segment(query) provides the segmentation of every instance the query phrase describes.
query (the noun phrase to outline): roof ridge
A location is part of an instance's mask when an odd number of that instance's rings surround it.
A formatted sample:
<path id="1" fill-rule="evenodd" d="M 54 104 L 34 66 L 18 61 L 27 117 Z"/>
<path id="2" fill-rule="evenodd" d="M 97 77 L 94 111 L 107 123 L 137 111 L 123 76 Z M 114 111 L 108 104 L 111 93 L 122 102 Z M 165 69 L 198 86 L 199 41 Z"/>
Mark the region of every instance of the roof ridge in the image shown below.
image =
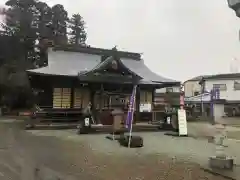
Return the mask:
<path id="1" fill-rule="evenodd" d="M 129 72 L 142 79 L 142 77 L 137 74 L 129 68 L 122 62 L 121 58 L 117 59 L 118 60 L 114 59 L 114 58 L 113 56 L 109 56 L 109 57 L 99 63 L 94 67 L 90 70 L 89 71 L 85 71 L 81 73 L 78 73 L 78 75 L 85 75 L 89 73 L 94 72 L 96 70 L 97 70 L 103 66 L 104 66 L 111 62 L 111 61 L 115 61 L 114 60 L 119 62 L 123 66 L 128 69 Z"/>
<path id="2" fill-rule="evenodd" d="M 62 51 L 79 52 L 91 54 L 102 55 L 106 55 L 111 56 L 113 49 L 109 49 L 99 48 L 89 46 L 77 45 L 61 45 L 63 46 L 58 45 L 53 47 L 53 50 L 58 51 Z M 137 60 L 140 60 L 141 58 L 141 53 L 130 52 L 126 51 L 121 51 L 117 50 L 118 54 L 121 58 L 129 58 Z"/>

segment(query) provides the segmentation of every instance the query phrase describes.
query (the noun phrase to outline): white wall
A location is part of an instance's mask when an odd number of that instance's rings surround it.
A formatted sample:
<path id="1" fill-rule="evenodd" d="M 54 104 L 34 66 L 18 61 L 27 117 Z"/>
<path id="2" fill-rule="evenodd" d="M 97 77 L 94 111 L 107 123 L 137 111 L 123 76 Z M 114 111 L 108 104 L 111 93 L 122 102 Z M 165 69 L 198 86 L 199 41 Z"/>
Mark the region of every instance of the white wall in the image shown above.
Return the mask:
<path id="1" fill-rule="evenodd" d="M 225 91 L 220 91 L 220 97 L 221 99 L 225 99 L 231 101 L 240 101 L 240 90 L 235 90 L 234 87 L 234 81 L 236 81 L 240 82 L 240 77 L 239 79 L 225 80 L 206 80 L 205 83 L 205 90 L 209 92 L 212 90 L 213 86 L 213 84 L 226 84 L 227 88 L 227 90 Z M 185 97 L 189 97 L 194 96 L 194 92 L 197 91 L 201 91 L 201 86 L 197 83 L 200 81 L 189 81 L 184 84 L 185 93 Z"/>
<path id="2" fill-rule="evenodd" d="M 156 89 L 156 93 L 166 93 L 167 88 L 162 88 L 160 89 Z M 180 86 L 173 86 L 175 87 L 170 87 L 168 88 L 173 88 L 173 92 L 180 92 Z"/>
<path id="3" fill-rule="evenodd" d="M 201 86 L 199 85 L 199 81 L 188 81 L 184 83 L 184 87 L 185 97 L 189 97 L 194 96 L 194 92 L 201 92 Z"/>
<path id="4" fill-rule="evenodd" d="M 209 91 L 213 88 L 213 84 L 226 84 L 227 88 L 227 90 L 225 91 L 220 91 L 220 97 L 221 99 L 225 99 L 230 101 L 233 100 L 235 101 L 240 100 L 240 90 L 235 90 L 234 87 L 234 82 L 235 80 L 239 82 L 240 82 L 240 79 L 237 79 L 233 80 L 207 80 L 206 83 L 205 87 L 207 91 Z"/>

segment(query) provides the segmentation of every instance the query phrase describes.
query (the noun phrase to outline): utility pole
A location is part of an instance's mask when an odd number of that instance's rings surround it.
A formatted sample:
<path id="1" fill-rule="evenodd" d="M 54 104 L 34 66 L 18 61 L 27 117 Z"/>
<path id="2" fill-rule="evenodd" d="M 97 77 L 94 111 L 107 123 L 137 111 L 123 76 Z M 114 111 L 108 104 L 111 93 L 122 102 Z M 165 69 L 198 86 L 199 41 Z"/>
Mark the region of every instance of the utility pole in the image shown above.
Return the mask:
<path id="1" fill-rule="evenodd" d="M 203 99 L 203 95 L 205 91 L 205 80 L 203 76 L 202 78 L 199 82 L 199 84 L 201 87 L 201 115 L 204 116 L 204 106 Z"/>

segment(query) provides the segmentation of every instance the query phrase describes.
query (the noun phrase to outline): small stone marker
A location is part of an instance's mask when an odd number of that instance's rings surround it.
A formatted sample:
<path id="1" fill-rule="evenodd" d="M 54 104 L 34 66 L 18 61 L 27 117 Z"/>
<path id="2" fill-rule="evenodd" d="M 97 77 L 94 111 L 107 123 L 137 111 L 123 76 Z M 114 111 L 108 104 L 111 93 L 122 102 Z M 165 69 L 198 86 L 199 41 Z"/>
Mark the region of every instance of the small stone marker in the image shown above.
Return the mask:
<path id="1" fill-rule="evenodd" d="M 224 140 L 226 137 L 225 129 L 225 125 L 220 124 L 216 124 L 215 126 L 216 132 L 215 130 L 216 134 L 214 141 L 216 146 L 216 151 L 215 156 L 210 157 L 209 160 L 209 164 L 210 168 L 224 169 L 227 170 L 233 170 L 233 166 L 234 162 L 233 158 L 229 158 L 225 153 L 224 148 Z"/>

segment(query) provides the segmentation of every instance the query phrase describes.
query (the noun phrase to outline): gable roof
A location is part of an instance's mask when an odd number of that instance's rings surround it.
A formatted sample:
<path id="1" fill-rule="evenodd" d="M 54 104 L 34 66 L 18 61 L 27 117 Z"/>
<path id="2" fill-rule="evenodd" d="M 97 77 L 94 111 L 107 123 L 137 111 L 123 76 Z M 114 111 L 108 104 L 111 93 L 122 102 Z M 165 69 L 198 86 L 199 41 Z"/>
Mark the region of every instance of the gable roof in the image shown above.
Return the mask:
<path id="1" fill-rule="evenodd" d="M 217 74 L 208 76 L 207 79 L 231 79 L 240 78 L 240 73 L 227 73 L 225 74 Z"/>
<path id="2" fill-rule="evenodd" d="M 83 75 L 83 74 L 85 75 L 89 73 L 93 73 L 99 71 L 99 70 L 103 70 L 111 63 L 115 60 L 119 63 L 119 65 L 123 67 L 129 71 L 127 72 L 129 72 L 137 77 L 141 79 L 142 77 L 137 74 L 126 66 L 122 61 L 121 59 L 116 59 L 112 56 L 110 56 L 107 58 L 103 61 L 102 61 L 96 66 L 90 70 L 89 71 L 79 72 L 78 75 Z"/>
<path id="3" fill-rule="evenodd" d="M 197 76 L 186 81 L 184 82 L 193 81 L 200 81 L 203 77 L 205 79 L 209 77 L 211 75 L 200 75 L 202 76 Z"/>
<path id="4" fill-rule="evenodd" d="M 37 74 L 48 75 L 53 75 L 68 76 L 77 77 L 79 73 L 87 72 L 92 70 L 101 64 L 102 57 L 101 55 L 84 53 L 73 52 L 65 51 L 53 51 L 48 53 L 48 66 L 36 69 L 28 70 L 28 72 Z M 121 57 L 120 59 L 121 63 L 131 71 L 142 78 L 141 83 L 144 84 L 152 84 L 167 83 L 180 84 L 180 82 L 160 76 L 153 72 L 144 64 L 143 60 L 135 60 L 131 58 L 127 58 Z"/>
<path id="5" fill-rule="evenodd" d="M 139 61 L 135 61 L 124 58 L 121 58 L 121 60 L 125 66 L 129 68 L 130 70 L 134 72 L 145 80 L 150 81 L 157 83 L 175 83 L 180 84 L 180 82 L 175 80 L 164 77 L 157 74 L 152 71 L 145 65 L 143 60 Z"/>
<path id="6" fill-rule="evenodd" d="M 88 54 L 95 55 L 105 56 L 108 57 L 112 55 L 113 51 L 114 50 L 112 49 L 117 50 L 118 56 L 119 56 L 123 58 L 130 58 L 136 60 L 141 60 L 141 54 L 139 53 L 130 52 L 124 51 L 120 51 L 115 48 L 111 49 L 98 48 L 90 46 L 73 45 L 67 44 L 69 45 L 59 46 L 55 46 L 53 49 L 56 51 L 61 51 L 76 52 Z"/>
<path id="7" fill-rule="evenodd" d="M 190 79 L 184 82 L 193 81 L 200 81 L 203 77 L 206 80 L 226 80 L 230 79 L 229 80 L 237 78 L 240 78 L 240 73 L 225 73 L 227 74 L 222 74 L 206 75 L 198 76 Z"/>

